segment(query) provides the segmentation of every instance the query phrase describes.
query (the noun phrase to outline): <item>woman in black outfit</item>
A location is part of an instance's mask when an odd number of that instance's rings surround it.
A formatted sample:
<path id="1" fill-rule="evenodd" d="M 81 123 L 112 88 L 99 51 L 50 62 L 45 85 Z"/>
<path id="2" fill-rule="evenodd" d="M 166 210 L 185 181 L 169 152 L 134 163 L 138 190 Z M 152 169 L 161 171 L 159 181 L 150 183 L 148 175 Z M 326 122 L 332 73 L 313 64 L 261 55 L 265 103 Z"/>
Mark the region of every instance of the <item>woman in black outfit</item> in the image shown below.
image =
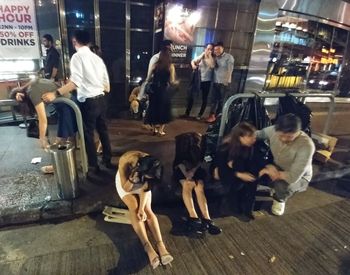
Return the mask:
<path id="1" fill-rule="evenodd" d="M 149 105 L 145 116 L 144 123 L 149 124 L 153 126 L 153 134 L 160 136 L 164 136 L 165 134 L 164 129 L 166 124 L 172 120 L 171 109 L 171 101 L 169 89 L 169 84 L 177 84 L 177 81 L 175 79 L 175 70 L 174 66 L 171 62 L 170 49 L 165 46 L 160 52 L 159 59 L 152 68 L 151 73 L 147 78 L 148 82 L 152 82 L 150 91 L 151 90 L 152 92 L 148 94 L 149 98 Z"/>
<path id="2" fill-rule="evenodd" d="M 257 187 L 257 178 L 260 165 L 260 161 L 257 160 L 258 156 L 255 152 L 254 144 L 256 143 L 255 127 L 246 122 L 242 122 L 235 126 L 224 140 L 222 144 L 219 148 L 214 161 L 214 178 L 221 181 L 225 185 L 229 186 L 228 201 L 233 203 L 238 213 L 243 215 L 246 220 L 254 219 L 252 213 L 255 201 L 255 195 Z"/>
<path id="3" fill-rule="evenodd" d="M 192 132 L 176 135 L 176 149 L 175 158 L 173 164 L 173 176 L 175 180 L 181 184 L 182 190 L 182 197 L 189 216 L 188 223 L 188 231 L 191 233 L 203 233 L 206 229 L 212 235 L 220 234 L 222 230 L 214 224 L 210 217 L 206 197 L 204 191 L 204 184 L 206 176 L 206 171 L 200 166 L 202 165 L 204 156 L 202 148 L 202 139 L 200 134 Z M 193 191 L 195 192 L 198 204 L 203 218 L 200 220 L 195 208 L 193 198 Z"/>

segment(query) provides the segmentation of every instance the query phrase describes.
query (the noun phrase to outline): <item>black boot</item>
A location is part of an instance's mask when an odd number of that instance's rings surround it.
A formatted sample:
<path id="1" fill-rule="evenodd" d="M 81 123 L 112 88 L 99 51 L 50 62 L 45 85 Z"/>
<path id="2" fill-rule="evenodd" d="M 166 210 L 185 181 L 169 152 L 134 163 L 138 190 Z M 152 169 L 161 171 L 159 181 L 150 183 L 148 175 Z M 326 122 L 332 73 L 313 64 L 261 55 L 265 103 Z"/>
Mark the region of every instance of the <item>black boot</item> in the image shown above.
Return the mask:
<path id="1" fill-rule="evenodd" d="M 204 228 L 206 228 L 211 235 L 217 235 L 221 233 L 222 231 L 222 229 L 215 225 L 213 221 L 208 219 L 202 219 L 202 224 Z"/>

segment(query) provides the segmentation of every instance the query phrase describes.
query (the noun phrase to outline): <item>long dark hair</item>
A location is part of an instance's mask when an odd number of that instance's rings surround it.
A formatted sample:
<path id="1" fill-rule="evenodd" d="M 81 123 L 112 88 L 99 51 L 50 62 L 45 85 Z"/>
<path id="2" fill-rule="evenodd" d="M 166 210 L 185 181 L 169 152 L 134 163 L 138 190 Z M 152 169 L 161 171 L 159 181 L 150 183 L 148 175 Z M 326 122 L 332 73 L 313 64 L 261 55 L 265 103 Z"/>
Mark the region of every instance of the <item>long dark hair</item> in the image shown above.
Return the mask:
<path id="1" fill-rule="evenodd" d="M 195 132 L 184 133 L 179 135 L 175 137 L 176 146 L 175 159 L 173 165 L 174 167 L 181 163 L 185 165 L 187 169 L 192 169 L 203 161 L 204 155 L 203 153 L 202 138 L 200 134 Z"/>
<path id="2" fill-rule="evenodd" d="M 170 49 L 169 48 L 165 48 L 160 51 L 160 53 L 159 58 L 156 64 L 155 69 L 156 71 L 161 70 L 168 70 L 170 69 L 171 61 Z"/>
<path id="3" fill-rule="evenodd" d="M 231 132 L 225 137 L 223 141 L 222 150 L 227 150 L 228 152 L 228 160 L 234 160 L 240 157 L 246 158 L 249 157 L 250 152 L 250 148 L 247 147 L 242 145 L 240 141 L 240 137 L 253 135 L 255 133 L 256 129 L 254 126 L 246 122 L 241 122 L 232 128 Z"/>
<path id="4" fill-rule="evenodd" d="M 23 93 L 24 95 L 24 97 L 21 102 L 17 102 L 19 103 L 18 105 L 14 107 L 15 111 L 19 113 L 24 117 L 33 116 L 36 114 L 36 111 L 34 106 L 32 102 L 29 97 L 28 92 L 27 93 L 28 87 L 26 90 L 21 92 L 15 91 L 11 91 L 10 96 L 10 98 L 15 99 L 17 93 Z"/>

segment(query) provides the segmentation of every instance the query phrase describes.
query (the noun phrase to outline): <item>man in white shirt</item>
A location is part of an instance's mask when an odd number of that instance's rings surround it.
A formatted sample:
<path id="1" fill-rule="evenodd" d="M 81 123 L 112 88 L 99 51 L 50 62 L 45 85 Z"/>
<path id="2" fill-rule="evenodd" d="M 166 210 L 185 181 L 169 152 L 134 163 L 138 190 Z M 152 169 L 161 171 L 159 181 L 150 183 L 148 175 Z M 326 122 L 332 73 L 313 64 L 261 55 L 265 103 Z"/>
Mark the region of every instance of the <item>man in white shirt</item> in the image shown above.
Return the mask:
<path id="1" fill-rule="evenodd" d="M 42 97 L 45 102 L 51 102 L 58 96 L 63 95 L 73 90 L 77 89 L 77 98 L 80 103 L 80 107 L 84 124 L 84 133 L 89 166 L 93 169 L 93 172 L 98 173 L 100 169 L 98 164 L 94 139 L 94 130 L 96 129 L 99 135 L 102 144 L 103 152 L 103 163 L 106 168 L 112 169 L 116 167 L 111 162 L 111 149 L 106 122 L 106 108 L 104 98 L 104 91 L 109 92 L 110 88 L 109 79 L 106 67 L 102 59 L 91 51 L 87 45 L 89 44 L 89 33 L 85 31 L 79 30 L 74 33 L 72 40 L 73 45 L 77 52 L 71 57 L 70 68 L 71 74 L 69 82 L 65 85 L 53 92 L 47 92 Z"/>

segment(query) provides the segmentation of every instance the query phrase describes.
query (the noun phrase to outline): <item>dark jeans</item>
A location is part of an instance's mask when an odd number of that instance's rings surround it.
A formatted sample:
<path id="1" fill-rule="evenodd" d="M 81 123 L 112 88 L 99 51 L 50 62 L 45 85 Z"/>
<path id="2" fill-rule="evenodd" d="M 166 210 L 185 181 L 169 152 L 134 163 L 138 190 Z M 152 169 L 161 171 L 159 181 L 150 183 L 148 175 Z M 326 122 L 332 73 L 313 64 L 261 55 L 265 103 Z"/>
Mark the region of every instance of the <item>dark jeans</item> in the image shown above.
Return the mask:
<path id="1" fill-rule="evenodd" d="M 86 146 L 86 151 L 88 156 L 88 160 L 89 166 L 95 167 L 98 165 L 97 158 L 96 149 L 94 141 L 94 129 L 98 132 L 100 140 L 102 145 L 103 153 L 103 162 L 110 162 L 112 156 L 111 153 L 111 149 L 106 122 L 106 108 L 104 96 L 100 96 L 100 97 L 88 99 L 84 102 L 80 104 L 84 126 L 84 134 Z"/>
<path id="2" fill-rule="evenodd" d="M 228 95 L 229 86 L 226 86 L 222 84 L 217 83 L 213 83 L 213 85 L 211 97 L 211 105 L 210 114 L 214 114 L 217 115 L 222 112 L 223 105 L 226 100 L 226 98 Z"/>
<path id="3" fill-rule="evenodd" d="M 274 199 L 278 201 L 283 202 L 287 201 L 291 196 L 297 192 L 302 192 L 306 190 L 309 184 L 309 183 L 306 179 L 302 178 L 297 182 L 292 184 L 287 183 L 286 181 L 280 180 L 273 182 L 270 184 L 272 188 L 274 188 L 275 192 L 273 196 Z"/>
<path id="4" fill-rule="evenodd" d="M 223 203 L 229 206 L 234 212 L 243 214 L 248 215 L 253 211 L 256 198 L 256 193 L 258 182 L 244 182 L 236 178 L 230 184 L 228 192 L 223 199 Z"/>
<path id="5" fill-rule="evenodd" d="M 210 91 L 211 81 L 205 81 L 201 82 L 200 86 L 202 94 L 202 102 L 200 110 L 198 115 L 200 118 L 203 114 L 205 110 L 207 105 L 208 97 Z M 189 91 L 187 99 L 187 106 L 185 114 L 189 116 L 193 106 L 194 100 L 194 96 L 193 92 Z"/>

